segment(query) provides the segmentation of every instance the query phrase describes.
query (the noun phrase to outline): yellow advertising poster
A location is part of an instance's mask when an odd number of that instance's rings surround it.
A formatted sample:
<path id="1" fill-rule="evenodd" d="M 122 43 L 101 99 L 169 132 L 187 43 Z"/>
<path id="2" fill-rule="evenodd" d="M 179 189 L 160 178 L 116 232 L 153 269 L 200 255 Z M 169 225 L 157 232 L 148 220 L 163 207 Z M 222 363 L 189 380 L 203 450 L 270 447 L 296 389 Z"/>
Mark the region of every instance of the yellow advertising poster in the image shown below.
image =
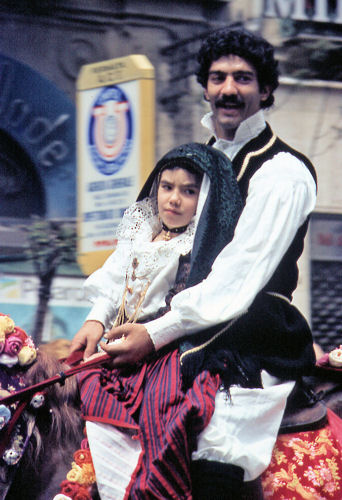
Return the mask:
<path id="1" fill-rule="evenodd" d="M 119 223 L 126 208 L 135 201 L 140 188 L 154 165 L 154 68 L 144 55 L 133 55 L 83 66 L 77 82 L 77 131 L 78 211 L 78 260 L 83 272 L 87 275 L 99 268 L 115 247 L 115 229 Z"/>

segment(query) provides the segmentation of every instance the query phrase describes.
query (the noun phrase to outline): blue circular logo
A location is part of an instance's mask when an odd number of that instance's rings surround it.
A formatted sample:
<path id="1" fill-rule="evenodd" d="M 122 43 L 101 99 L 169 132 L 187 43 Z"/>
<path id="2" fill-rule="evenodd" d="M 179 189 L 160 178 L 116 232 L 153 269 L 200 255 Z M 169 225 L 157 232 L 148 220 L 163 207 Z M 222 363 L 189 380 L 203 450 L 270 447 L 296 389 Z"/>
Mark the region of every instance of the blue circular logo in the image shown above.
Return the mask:
<path id="1" fill-rule="evenodd" d="M 132 147 L 132 136 L 133 132 L 132 115 L 128 99 L 123 91 L 118 86 L 109 86 L 101 91 L 92 107 L 89 123 L 89 147 L 91 156 L 96 167 L 99 172 L 105 175 L 111 175 L 119 171 L 124 164 L 129 154 Z"/>

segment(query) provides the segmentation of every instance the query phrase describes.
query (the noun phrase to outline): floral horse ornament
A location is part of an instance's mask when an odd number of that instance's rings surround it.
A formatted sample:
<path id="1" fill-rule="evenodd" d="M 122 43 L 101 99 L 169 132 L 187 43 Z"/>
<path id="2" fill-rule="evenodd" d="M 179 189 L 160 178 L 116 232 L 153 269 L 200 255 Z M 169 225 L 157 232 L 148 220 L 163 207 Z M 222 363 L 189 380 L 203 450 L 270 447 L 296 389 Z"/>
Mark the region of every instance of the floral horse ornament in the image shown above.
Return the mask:
<path id="1" fill-rule="evenodd" d="M 7 315 L 0 313 L 0 364 L 11 368 L 18 364 L 23 367 L 29 365 L 34 362 L 37 356 L 37 352 L 31 337 L 29 337 L 25 331 L 15 325 L 13 320 Z"/>
<path id="2" fill-rule="evenodd" d="M 45 399 L 43 393 L 38 393 L 30 400 L 19 401 L 9 405 L 0 404 L 0 499 L 5 498 L 16 471 L 16 467 L 24 453 L 33 431 L 36 410 L 44 404 Z M 32 340 L 23 329 L 16 327 L 12 319 L 8 316 L 0 313 L 0 397 L 3 398 L 25 387 L 24 376 L 25 370 L 36 360 L 37 351 Z"/>

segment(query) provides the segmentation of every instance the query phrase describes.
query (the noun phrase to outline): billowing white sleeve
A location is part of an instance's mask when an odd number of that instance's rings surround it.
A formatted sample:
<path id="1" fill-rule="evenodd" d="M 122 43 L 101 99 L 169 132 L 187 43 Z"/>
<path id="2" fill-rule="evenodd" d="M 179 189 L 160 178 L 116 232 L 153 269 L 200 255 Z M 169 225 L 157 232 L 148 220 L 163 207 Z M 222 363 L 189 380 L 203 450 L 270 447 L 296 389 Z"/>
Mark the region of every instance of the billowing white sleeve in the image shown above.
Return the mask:
<path id="1" fill-rule="evenodd" d="M 113 320 L 120 305 L 125 284 L 125 274 L 127 267 L 130 254 L 130 242 L 126 241 L 121 241 L 114 252 L 110 255 L 101 268 L 97 270 L 89 276 L 85 282 L 84 287 L 87 298 L 94 304 L 86 319 L 87 320 L 95 320 L 99 321 L 104 325 L 106 329 L 110 328 Z"/>
<path id="2" fill-rule="evenodd" d="M 247 309 L 257 294 L 267 283 L 292 241 L 297 231 L 314 208 L 316 197 L 316 188 L 313 178 L 303 163 L 289 153 L 278 153 L 274 158 L 266 162 L 250 180 L 248 194 L 245 207 L 238 222 L 233 240 L 218 255 L 207 278 L 200 283 L 177 294 L 171 302 L 171 310 L 160 318 L 145 324 L 156 350 L 182 336 L 194 333 L 205 328 L 236 317 Z"/>

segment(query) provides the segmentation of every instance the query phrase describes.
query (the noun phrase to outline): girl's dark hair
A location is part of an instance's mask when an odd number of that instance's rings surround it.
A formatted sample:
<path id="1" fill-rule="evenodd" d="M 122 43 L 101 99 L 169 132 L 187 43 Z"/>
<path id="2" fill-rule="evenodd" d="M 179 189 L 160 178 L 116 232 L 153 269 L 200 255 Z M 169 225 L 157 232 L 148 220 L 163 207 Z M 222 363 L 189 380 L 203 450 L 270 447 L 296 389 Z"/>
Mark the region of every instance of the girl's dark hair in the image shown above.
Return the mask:
<path id="1" fill-rule="evenodd" d="M 164 163 L 160 170 L 158 174 L 158 185 L 159 185 L 162 173 L 166 170 L 173 170 L 177 168 L 183 169 L 187 171 L 194 176 L 196 180 L 196 184 L 200 187 L 203 176 L 203 172 L 197 167 L 195 163 L 190 160 L 186 159 L 178 158 L 180 159 L 174 159 Z"/>
<path id="2" fill-rule="evenodd" d="M 209 71 L 211 64 L 223 56 L 227 56 L 231 54 L 236 55 L 244 59 L 254 67 L 257 73 L 258 82 L 260 90 L 264 90 L 267 85 L 271 91 L 269 96 L 265 101 L 261 101 L 260 105 L 263 109 L 270 107 L 274 101 L 273 93 L 279 84 L 278 80 L 279 74 L 278 67 L 278 63 L 274 58 L 274 51 L 272 45 L 262 38 L 242 28 L 231 28 L 227 27 L 216 31 L 210 34 L 204 41 L 198 54 L 198 62 L 199 66 L 196 74 L 198 82 L 206 89 L 207 86 Z"/>

